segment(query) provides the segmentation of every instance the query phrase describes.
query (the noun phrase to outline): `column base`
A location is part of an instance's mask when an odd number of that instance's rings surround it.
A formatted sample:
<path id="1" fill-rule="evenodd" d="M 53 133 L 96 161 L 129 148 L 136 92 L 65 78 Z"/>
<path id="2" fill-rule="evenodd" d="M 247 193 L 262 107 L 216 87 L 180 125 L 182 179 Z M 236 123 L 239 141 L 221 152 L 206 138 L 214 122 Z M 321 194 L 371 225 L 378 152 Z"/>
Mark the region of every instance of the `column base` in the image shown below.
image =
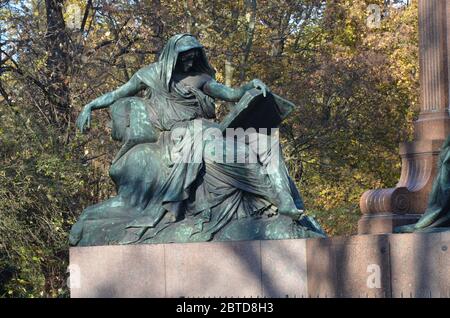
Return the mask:
<path id="1" fill-rule="evenodd" d="M 367 234 L 392 233 L 394 228 L 397 226 L 416 223 L 427 207 L 429 193 L 431 191 L 434 179 L 437 173 L 438 161 L 441 146 L 445 140 L 440 139 L 438 140 L 425 140 L 403 143 L 400 144 L 400 155 L 402 159 L 402 169 L 400 179 L 395 188 L 379 189 L 375 189 L 367 191 L 361 196 L 360 203 L 360 208 L 363 215 L 358 224 L 358 234 Z"/>
<path id="2" fill-rule="evenodd" d="M 394 227 L 410 224 L 416 223 L 422 215 L 420 214 L 402 214 L 388 213 L 379 214 L 365 215 L 358 221 L 358 234 L 378 234 L 393 233 Z"/>

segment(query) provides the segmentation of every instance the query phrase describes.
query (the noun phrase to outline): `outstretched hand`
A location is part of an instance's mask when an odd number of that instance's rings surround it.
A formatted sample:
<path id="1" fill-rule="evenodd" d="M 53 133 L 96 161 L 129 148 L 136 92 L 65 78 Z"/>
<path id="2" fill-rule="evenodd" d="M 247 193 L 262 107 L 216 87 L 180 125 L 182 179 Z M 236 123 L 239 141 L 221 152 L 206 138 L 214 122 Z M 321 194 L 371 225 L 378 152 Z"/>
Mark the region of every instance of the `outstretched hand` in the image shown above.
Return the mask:
<path id="1" fill-rule="evenodd" d="M 90 105 L 89 104 L 85 106 L 83 110 L 80 114 L 77 119 L 76 124 L 82 134 L 85 128 L 85 127 L 90 128 L 91 122 L 91 112 L 92 110 Z"/>
<path id="2" fill-rule="evenodd" d="M 264 97 L 266 97 L 268 91 L 269 93 L 270 91 L 266 84 L 261 81 L 262 80 L 257 79 L 253 79 L 252 81 L 253 87 L 262 91 Z"/>

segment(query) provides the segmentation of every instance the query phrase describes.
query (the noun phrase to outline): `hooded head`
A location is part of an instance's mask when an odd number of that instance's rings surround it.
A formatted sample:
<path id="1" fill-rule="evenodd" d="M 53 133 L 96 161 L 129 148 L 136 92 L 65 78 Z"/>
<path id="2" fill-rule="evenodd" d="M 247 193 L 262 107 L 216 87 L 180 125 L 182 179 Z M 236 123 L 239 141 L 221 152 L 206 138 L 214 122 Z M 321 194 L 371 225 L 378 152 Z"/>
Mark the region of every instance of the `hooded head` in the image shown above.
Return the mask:
<path id="1" fill-rule="evenodd" d="M 187 34 L 177 34 L 169 39 L 160 56 L 158 61 L 160 65 L 160 78 L 163 82 L 166 89 L 170 91 L 170 82 L 178 62 L 181 63 L 181 60 L 180 56 L 182 55 L 185 63 L 188 67 L 190 63 L 193 69 L 198 72 L 202 72 L 214 77 L 215 72 L 208 61 L 203 47 L 194 36 Z"/>

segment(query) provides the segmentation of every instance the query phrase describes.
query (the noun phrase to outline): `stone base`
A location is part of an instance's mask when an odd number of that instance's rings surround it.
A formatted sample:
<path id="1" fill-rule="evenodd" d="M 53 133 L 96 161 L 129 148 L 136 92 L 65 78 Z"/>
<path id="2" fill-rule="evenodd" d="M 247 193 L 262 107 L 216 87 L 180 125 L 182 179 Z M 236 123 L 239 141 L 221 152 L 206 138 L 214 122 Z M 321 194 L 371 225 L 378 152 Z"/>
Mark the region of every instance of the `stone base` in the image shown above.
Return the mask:
<path id="1" fill-rule="evenodd" d="M 322 239 L 306 239 L 173 244 L 150 244 L 119 246 L 76 247 L 70 249 L 71 297 L 78 297 L 450 297 L 450 232 L 425 234 L 363 235 Z"/>
<path id="2" fill-rule="evenodd" d="M 416 223 L 420 219 L 421 215 L 415 214 L 408 214 L 404 215 L 398 214 L 387 213 L 383 214 L 364 215 L 358 222 L 358 234 L 382 234 L 393 233 L 395 227 L 405 225 Z"/>

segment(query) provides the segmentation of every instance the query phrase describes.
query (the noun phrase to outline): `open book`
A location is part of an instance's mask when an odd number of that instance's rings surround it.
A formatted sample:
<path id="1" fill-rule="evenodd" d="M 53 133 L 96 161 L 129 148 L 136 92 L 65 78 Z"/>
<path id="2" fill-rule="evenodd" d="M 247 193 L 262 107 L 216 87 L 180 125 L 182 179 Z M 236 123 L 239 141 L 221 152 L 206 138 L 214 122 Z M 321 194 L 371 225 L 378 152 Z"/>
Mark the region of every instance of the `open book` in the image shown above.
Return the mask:
<path id="1" fill-rule="evenodd" d="M 254 128 L 257 130 L 263 128 L 267 129 L 267 133 L 270 134 L 271 128 L 277 128 L 280 124 L 292 111 L 296 105 L 268 91 L 265 98 L 260 90 L 256 89 L 253 89 L 246 92 L 240 100 L 223 120 L 220 124 L 223 133 L 225 133 L 227 128 L 242 128 L 245 130 L 249 128 Z"/>

